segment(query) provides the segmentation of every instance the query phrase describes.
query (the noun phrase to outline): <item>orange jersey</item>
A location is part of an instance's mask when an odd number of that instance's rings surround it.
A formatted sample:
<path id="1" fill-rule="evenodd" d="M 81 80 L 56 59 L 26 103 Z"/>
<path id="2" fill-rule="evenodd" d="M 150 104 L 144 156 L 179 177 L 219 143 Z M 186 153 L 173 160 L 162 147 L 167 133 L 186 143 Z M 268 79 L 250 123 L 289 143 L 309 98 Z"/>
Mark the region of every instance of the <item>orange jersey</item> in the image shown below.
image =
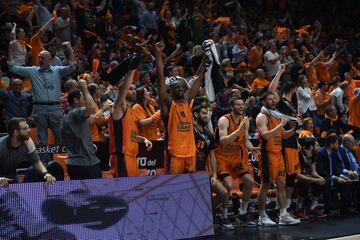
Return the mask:
<path id="1" fill-rule="evenodd" d="M 347 82 L 349 81 L 343 81 L 348 83 L 347 94 L 350 98 L 354 97 L 354 92 L 357 86 L 356 82 L 353 80 L 349 83 Z"/>
<path id="2" fill-rule="evenodd" d="M 90 125 L 91 134 L 93 142 L 94 141 L 104 141 L 105 139 L 104 137 L 99 130 L 98 125 L 102 125 L 106 123 L 107 122 L 102 114 L 101 116 L 97 117 L 95 121 L 91 124 Z M 98 106 L 96 105 L 95 113 L 99 112 L 100 110 Z"/>
<path id="3" fill-rule="evenodd" d="M 265 79 L 259 78 L 255 78 L 251 85 L 253 89 L 262 88 L 264 88 L 270 85 L 270 82 Z"/>
<path id="4" fill-rule="evenodd" d="M 315 99 L 315 103 L 318 104 L 323 103 L 329 99 L 330 98 L 330 94 L 327 92 L 326 91 L 323 95 L 319 88 L 316 92 Z M 325 115 L 325 111 L 328 104 L 324 105 L 326 106 L 321 107 L 317 107 L 316 114 L 321 115 Z"/>
<path id="5" fill-rule="evenodd" d="M 244 160 L 248 161 L 248 153 L 246 147 L 246 143 L 245 132 L 241 131 L 239 136 L 233 141 L 225 145 L 219 144 L 216 150 L 215 151 L 218 161 L 231 161 L 235 160 L 235 159 L 239 161 Z M 243 115 L 240 119 L 238 124 L 235 123 L 230 113 L 225 115 L 229 122 L 228 132 L 228 136 L 229 135 L 238 129 L 241 121 L 243 120 Z"/>
<path id="6" fill-rule="evenodd" d="M 144 137 L 148 139 L 149 140 L 156 140 L 160 138 L 159 133 L 157 125 L 157 123 L 153 121 L 151 124 L 144 126 L 139 126 L 139 135 Z M 152 114 L 155 113 L 155 109 L 152 105 L 148 105 L 146 110 L 139 104 L 135 104 L 132 108 L 134 111 L 138 119 L 145 119 L 151 117 Z"/>
<path id="7" fill-rule="evenodd" d="M 319 62 L 319 65 L 316 67 L 318 79 L 320 81 L 324 80 L 328 82 L 329 84 L 331 80 L 331 78 L 330 73 L 327 67 L 324 62 Z"/>
<path id="8" fill-rule="evenodd" d="M 172 101 L 171 103 L 170 110 L 168 116 L 168 122 L 167 126 L 168 134 L 168 148 L 169 152 L 172 156 L 179 157 L 194 157 L 196 154 L 196 149 L 194 133 L 192 116 L 190 104 L 187 102 L 178 102 Z"/>
<path id="9" fill-rule="evenodd" d="M 281 152 L 282 148 L 282 131 L 280 130 L 276 132 L 276 135 L 269 140 L 267 142 L 266 140 L 262 138 L 261 134 L 259 133 L 261 145 L 265 144 L 266 150 L 266 151 L 271 152 Z M 269 131 L 273 129 L 280 124 L 281 120 L 269 115 L 265 114 L 264 114 L 266 117 L 268 121 L 268 125 L 267 123 L 268 129 Z"/>
<path id="10" fill-rule="evenodd" d="M 138 153 L 138 143 L 137 139 L 138 129 L 137 124 L 138 118 L 134 112 L 131 108 L 127 108 L 124 116 L 120 119 L 115 121 L 111 118 L 109 126 L 110 140 L 109 147 L 110 153 L 117 153 L 121 152 L 124 155 L 132 156 L 136 157 Z"/>
<path id="11" fill-rule="evenodd" d="M 349 113 L 348 124 L 354 126 L 358 128 L 360 128 L 360 100 L 357 100 L 356 97 L 352 97 L 349 103 Z"/>
<path id="12" fill-rule="evenodd" d="M 317 72 L 315 67 L 310 65 L 308 66 L 305 65 L 307 72 L 306 70 L 306 75 L 307 77 L 309 82 L 312 86 L 318 83 L 318 79 Z"/>
<path id="13" fill-rule="evenodd" d="M 262 48 L 258 48 L 255 46 L 251 48 L 248 53 L 248 63 L 249 69 L 254 70 L 255 70 L 260 67 L 261 67 L 262 63 L 263 56 L 263 52 Z"/>

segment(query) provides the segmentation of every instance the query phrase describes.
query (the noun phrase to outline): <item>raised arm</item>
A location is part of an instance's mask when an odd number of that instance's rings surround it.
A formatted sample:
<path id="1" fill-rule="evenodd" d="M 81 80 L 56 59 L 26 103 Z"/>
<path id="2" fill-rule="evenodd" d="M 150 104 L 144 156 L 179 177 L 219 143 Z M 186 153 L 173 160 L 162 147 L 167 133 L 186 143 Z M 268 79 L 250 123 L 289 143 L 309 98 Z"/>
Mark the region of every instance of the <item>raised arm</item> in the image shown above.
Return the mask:
<path id="1" fill-rule="evenodd" d="M 279 65 L 279 68 L 275 76 L 272 80 L 269 86 L 269 91 L 271 91 L 275 96 L 278 101 L 280 98 L 277 92 L 277 90 L 279 83 L 280 79 L 282 75 L 285 71 L 285 66 L 286 65 L 283 64 Z"/>
<path id="2" fill-rule="evenodd" d="M 84 117 L 88 118 L 89 117 L 93 114 L 94 114 L 96 108 L 96 104 L 93 99 L 91 95 L 88 90 L 87 86 L 87 82 L 85 80 L 81 79 L 78 81 L 78 85 L 79 85 L 81 90 L 84 97 L 85 105 L 85 110 Z"/>
<path id="3" fill-rule="evenodd" d="M 159 101 L 161 110 L 161 114 L 163 118 L 167 116 L 168 114 L 169 109 L 170 105 L 170 101 L 166 88 L 164 76 L 164 64 L 162 54 L 163 50 L 165 46 L 162 42 L 158 42 L 155 46 L 156 62 L 157 82 L 157 86 L 159 97 Z"/>
<path id="4" fill-rule="evenodd" d="M 16 40 L 10 42 L 8 52 L 8 61 L 9 71 L 16 74 L 26 78 L 30 78 L 30 71 L 32 71 L 32 67 L 28 67 L 20 66 L 16 65 L 14 61 L 14 50 L 16 42 Z"/>
<path id="5" fill-rule="evenodd" d="M 124 114 L 126 109 L 126 105 L 125 100 L 127 94 L 134 77 L 135 69 L 131 69 L 133 70 L 129 70 L 125 77 L 124 81 L 123 81 L 121 87 L 120 85 L 119 90 L 116 98 L 114 102 L 112 113 L 113 120 L 117 120 L 121 119 Z"/>
<path id="6" fill-rule="evenodd" d="M 54 16 L 53 18 L 49 19 L 40 29 L 33 37 L 38 37 L 39 35 L 40 34 L 45 31 L 48 27 L 49 25 L 54 23 L 56 19 Z"/>
<path id="7" fill-rule="evenodd" d="M 188 101 L 194 99 L 199 90 L 199 89 L 204 78 L 205 70 L 205 59 L 204 54 L 202 60 L 202 61 L 196 73 L 194 82 L 193 83 L 190 89 L 185 93 L 187 96 Z"/>

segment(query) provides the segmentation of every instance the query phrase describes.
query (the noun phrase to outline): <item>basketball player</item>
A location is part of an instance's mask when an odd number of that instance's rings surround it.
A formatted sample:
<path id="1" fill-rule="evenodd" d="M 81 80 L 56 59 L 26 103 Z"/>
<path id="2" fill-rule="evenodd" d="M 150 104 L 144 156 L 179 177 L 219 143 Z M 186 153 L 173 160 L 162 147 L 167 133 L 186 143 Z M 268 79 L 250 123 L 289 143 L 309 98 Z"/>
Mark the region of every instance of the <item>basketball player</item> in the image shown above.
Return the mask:
<path id="1" fill-rule="evenodd" d="M 180 77 L 176 77 L 174 80 L 170 81 L 170 96 L 168 95 L 165 83 L 164 74 L 164 65 L 162 53 L 165 46 L 161 41 L 155 45 L 156 57 L 157 83 L 159 96 L 159 100 L 161 111 L 161 115 L 167 127 L 168 141 L 168 149 L 170 157 L 170 173 L 173 174 L 191 172 L 195 172 L 196 168 L 196 149 L 193 131 L 193 122 L 190 104 L 190 102 L 196 95 L 199 89 L 204 76 L 205 68 L 204 57 L 196 75 L 196 76 L 192 86 L 188 90 L 185 80 Z"/>
<path id="2" fill-rule="evenodd" d="M 220 200 L 221 208 L 221 214 L 220 225 L 223 230 L 232 230 L 236 228 L 230 223 L 228 217 L 228 212 L 229 192 L 217 178 L 217 164 L 215 155 L 214 150 L 216 147 L 215 139 L 212 133 L 207 129 L 208 121 L 208 110 L 206 106 L 202 105 L 199 105 L 192 108 L 194 120 L 194 131 L 196 146 L 196 172 L 202 172 L 209 171 L 211 178 L 211 183 L 212 191 L 216 193 L 216 199 Z M 210 169 L 208 169 L 207 164 L 207 159 L 210 159 Z"/>
<path id="3" fill-rule="evenodd" d="M 276 98 L 273 93 L 268 91 L 262 95 L 261 99 L 263 106 L 256 119 L 256 123 L 259 134 L 259 139 L 261 143 L 261 157 L 259 160 L 259 164 L 261 176 L 261 185 L 258 197 L 260 215 L 259 218 L 259 225 L 264 226 L 273 226 L 277 224 L 268 217 L 265 211 L 267 193 L 270 187 L 271 183 L 276 184 L 279 205 L 280 207 L 280 212 L 279 225 L 292 225 L 300 223 L 300 221 L 290 216 L 286 209 L 285 173 L 285 166 L 282 152 L 282 139 L 286 139 L 293 135 L 295 130 L 295 126 L 286 132 L 283 127 L 289 122 L 288 118 L 284 116 L 280 118 L 271 113 L 276 112 Z"/>
<path id="4" fill-rule="evenodd" d="M 244 116 L 244 101 L 239 97 L 233 97 L 230 101 L 230 105 L 232 112 L 221 117 L 218 122 L 219 140 L 220 143 L 215 152 L 216 154 L 218 165 L 219 179 L 222 180 L 229 193 L 232 188 L 232 177 L 241 179 L 243 181 L 244 185 L 242 192 L 242 200 L 238 215 L 236 217 L 248 227 L 255 227 L 258 225 L 253 221 L 251 220 L 247 213 L 248 205 L 250 201 L 252 189 L 254 182 L 253 177 L 250 175 L 248 161 L 248 150 L 256 153 L 259 149 L 252 145 L 248 138 L 249 118 Z"/>
<path id="5" fill-rule="evenodd" d="M 125 76 L 123 81 L 120 81 L 119 91 L 114 103 L 112 110 L 111 118 L 109 122 L 110 144 L 109 142 L 110 154 L 110 162 L 113 176 L 118 177 L 137 176 L 139 175 L 138 171 L 139 171 L 137 163 L 138 145 L 139 142 L 144 142 L 149 151 L 152 147 L 152 143 L 145 138 L 138 135 L 138 128 L 137 124 L 138 120 L 134 111 L 131 107 L 136 99 L 136 89 L 134 84 L 132 83 L 136 67 L 137 67 L 140 61 L 138 56 L 134 56 L 129 63 L 129 70 Z"/>

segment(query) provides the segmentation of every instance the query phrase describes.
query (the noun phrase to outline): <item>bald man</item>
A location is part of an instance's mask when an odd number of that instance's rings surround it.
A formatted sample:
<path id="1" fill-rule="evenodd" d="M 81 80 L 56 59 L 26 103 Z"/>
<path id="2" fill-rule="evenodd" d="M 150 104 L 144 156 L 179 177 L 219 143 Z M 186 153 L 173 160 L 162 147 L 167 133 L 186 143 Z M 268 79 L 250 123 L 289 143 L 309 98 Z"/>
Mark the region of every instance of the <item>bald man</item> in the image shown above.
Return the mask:
<path id="1" fill-rule="evenodd" d="M 341 160 L 343 164 L 340 164 L 342 169 L 343 174 L 351 179 L 359 179 L 360 172 L 360 168 L 356 154 L 354 150 L 353 149 L 355 145 L 355 140 L 353 136 L 349 134 L 345 134 L 342 139 L 342 143 L 338 151 L 339 151 L 340 159 Z"/>
<path id="2" fill-rule="evenodd" d="M 14 61 L 14 57 L 12 53 L 13 43 L 10 43 L 9 50 L 9 70 L 13 73 L 31 80 L 33 93 L 33 103 L 34 103 L 32 115 L 37 127 L 38 144 L 47 144 L 48 136 L 48 128 L 50 128 L 55 138 L 57 144 L 61 144 L 61 122 L 63 115 L 63 111 L 60 104 L 61 92 L 61 79 L 75 71 L 76 67 L 75 57 L 70 42 L 63 43 L 68 49 L 70 54 L 69 57 L 69 65 L 65 66 L 51 66 L 51 54 L 47 51 L 41 51 L 39 55 L 39 66 L 26 67 L 15 65 Z"/>

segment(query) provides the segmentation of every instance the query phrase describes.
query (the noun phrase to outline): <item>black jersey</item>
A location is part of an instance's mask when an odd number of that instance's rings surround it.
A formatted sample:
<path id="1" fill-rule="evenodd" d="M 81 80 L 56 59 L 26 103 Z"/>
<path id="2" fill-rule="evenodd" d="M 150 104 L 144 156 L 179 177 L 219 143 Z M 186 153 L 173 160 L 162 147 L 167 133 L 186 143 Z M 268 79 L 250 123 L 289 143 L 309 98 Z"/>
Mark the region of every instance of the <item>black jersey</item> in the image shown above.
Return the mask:
<path id="1" fill-rule="evenodd" d="M 216 146 L 214 136 L 210 131 L 205 128 L 204 127 L 204 131 L 201 132 L 195 125 L 194 127 L 194 132 L 196 147 L 196 171 L 206 171 L 206 162 L 210 151 L 216 148 Z"/>

